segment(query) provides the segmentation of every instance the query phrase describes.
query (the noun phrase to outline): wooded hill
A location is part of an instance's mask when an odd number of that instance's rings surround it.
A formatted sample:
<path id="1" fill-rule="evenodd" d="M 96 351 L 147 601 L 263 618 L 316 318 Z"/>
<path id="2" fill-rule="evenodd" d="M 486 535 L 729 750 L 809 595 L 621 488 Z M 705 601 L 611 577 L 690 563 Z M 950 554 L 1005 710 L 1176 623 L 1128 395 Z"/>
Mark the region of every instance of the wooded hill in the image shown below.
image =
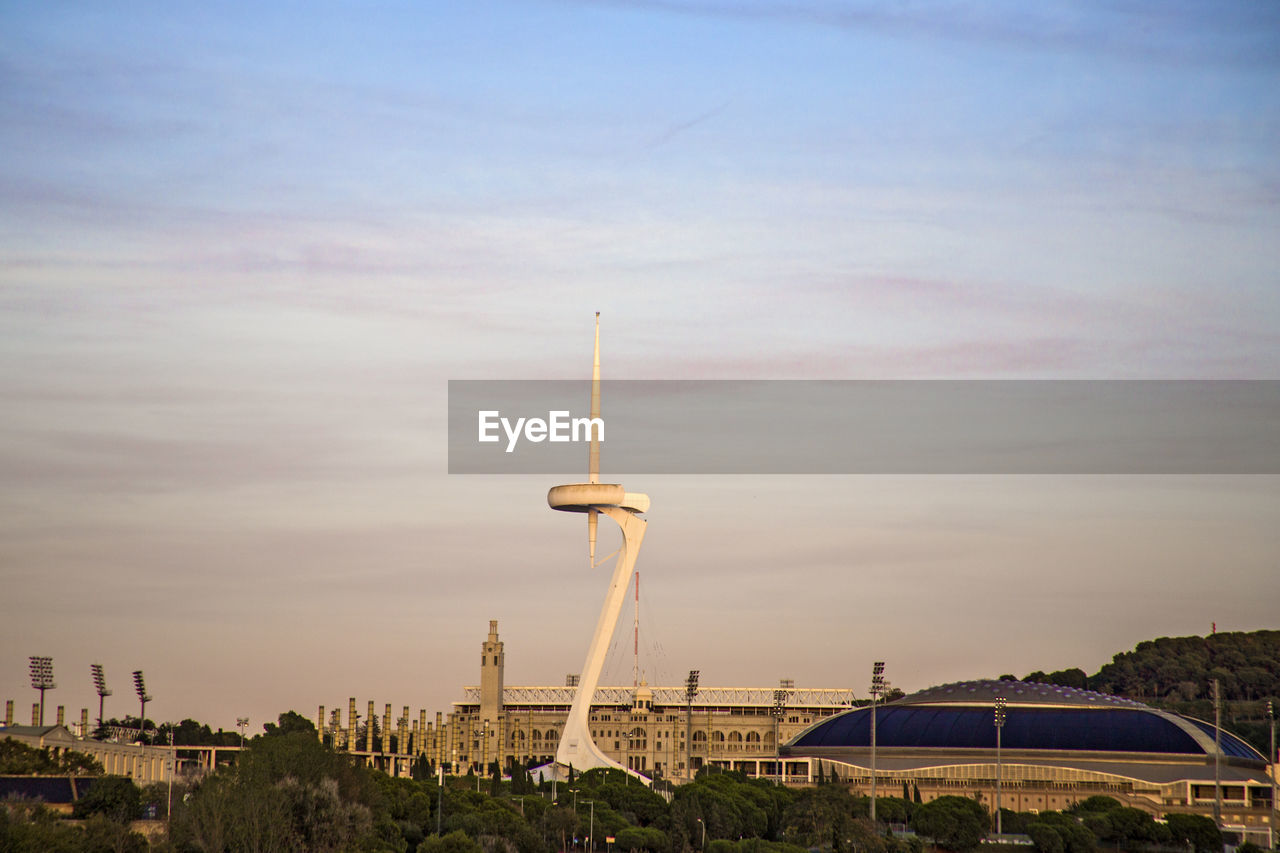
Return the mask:
<path id="1" fill-rule="evenodd" d="M 1047 673 L 1039 671 L 1028 674 L 1022 680 L 1066 685 L 1129 698 L 1205 720 L 1213 719 L 1212 682 L 1218 680 L 1223 701 L 1223 724 L 1248 740 L 1265 755 L 1269 748 L 1269 730 L 1264 707 L 1268 698 L 1280 714 L 1280 630 L 1214 633 L 1208 636 L 1164 637 L 1140 643 L 1133 650 L 1117 654 L 1093 676 L 1077 668 Z"/>

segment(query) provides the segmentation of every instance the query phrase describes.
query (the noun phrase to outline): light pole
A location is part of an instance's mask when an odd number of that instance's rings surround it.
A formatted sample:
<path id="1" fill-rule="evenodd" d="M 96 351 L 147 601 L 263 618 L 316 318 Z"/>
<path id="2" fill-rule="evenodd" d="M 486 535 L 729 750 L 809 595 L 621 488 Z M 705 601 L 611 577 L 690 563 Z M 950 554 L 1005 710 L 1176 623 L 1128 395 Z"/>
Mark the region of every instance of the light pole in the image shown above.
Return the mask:
<path id="1" fill-rule="evenodd" d="M 1214 679 L 1212 683 L 1212 690 L 1215 718 L 1214 726 L 1215 752 L 1214 760 L 1215 780 L 1214 821 L 1216 826 L 1220 829 L 1222 825 L 1221 814 L 1221 772 L 1220 768 L 1221 760 L 1220 691 L 1220 684 L 1218 679 Z"/>
<path id="2" fill-rule="evenodd" d="M 102 665 L 95 663 L 91 665 L 91 671 L 96 690 L 100 700 L 100 705 L 98 721 L 99 729 L 103 727 L 104 713 L 104 702 L 106 696 L 112 695 L 112 691 L 106 687 L 104 674 Z"/>
<path id="3" fill-rule="evenodd" d="M 587 840 L 588 844 L 588 851 L 594 851 L 594 800 L 584 800 L 584 804 L 588 804 L 590 807 L 590 812 L 589 831 Z"/>
<path id="4" fill-rule="evenodd" d="M 54 689 L 56 686 L 53 680 L 52 658 L 48 656 L 29 656 L 30 666 L 31 686 L 40 692 L 39 708 L 37 724 L 43 727 L 44 695 L 46 690 Z"/>
<path id="5" fill-rule="evenodd" d="M 169 742 L 170 748 L 168 790 L 166 812 L 166 820 L 168 828 L 171 830 L 171 818 L 173 777 L 176 771 L 176 759 L 174 731 L 171 725 L 169 732 Z"/>
<path id="6" fill-rule="evenodd" d="M 1277 762 L 1276 741 L 1275 716 L 1272 700 L 1268 700 L 1266 704 L 1266 712 L 1269 723 L 1270 735 L 1270 751 L 1268 757 L 1271 781 L 1271 800 L 1270 843 L 1273 850 L 1276 845 L 1276 830 L 1277 808 L 1276 795 L 1277 787 L 1276 782 Z"/>
<path id="7" fill-rule="evenodd" d="M 147 702 L 152 700 L 153 697 L 147 694 L 144 681 L 143 673 L 141 670 L 133 671 L 133 678 L 136 692 L 141 703 L 140 718 L 140 741 L 145 743 L 145 706 Z"/>
<path id="8" fill-rule="evenodd" d="M 249 718 L 245 717 L 238 717 L 236 724 L 241 733 L 241 748 L 243 751 L 245 740 L 245 730 L 249 722 Z"/>
<path id="9" fill-rule="evenodd" d="M 686 770 L 687 778 L 692 780 L 694 775 L 692 764 L 691 714 L 692 702 L 698 691 L 699 670 L 691 670 L 687 676 L 685 693 L 687 706 L 686 713 Z"/>
<path id="10" fill-rule="evenodd" d="M 883 661 L 876 661 L 873 666 L 873 675 L 870 690 L 872 700 L 870 725 L 871 743 L 871 790 L 870 817 L 874 826 L 876 819 L 877 778 L 876 759 L 876 707 L 877 699 L 884 690 L 885 680 L 883 675 L 885 665 Z"/>
<path id="11" fill-rule="evenodd" d="M 996 731 L 996 749 L 997 769 L 996 792 L 996 833 L 998 839 L 1002 834 L 1002 820 L 1001 816 L 1002 794 L 1001 734 L 1006 716 L 1006 697 L 997 697 L 995 701 L 994 718 L 994 724 Z"/>
<path id="12" fill-rule="evenodd" d="M 701 825 L 701 838 L 700 849 L 705 850 L 706 830 L 705 823 L 702 818 L 696 818 L 697 822 Z"/>
<path id="13" fill-rule="evenodd" d="M 438 795 L 437 818 L 437 836 L 442 836 L 443 791 L 444 785 L 444 769 L 442 764 L 438 769 Z"/>
<path id="14" fill-rule="evenodd" d="M 771 711 L 774 721 L 774 729 L 776 756 L 778 766 L 779 784 L 784 784 L 785 775 L 781 756 L 780 723 L 785 713 L 786 703 L 789 697 L 789 691 L 780 687 L 773 692 L 773 704 Z"/>

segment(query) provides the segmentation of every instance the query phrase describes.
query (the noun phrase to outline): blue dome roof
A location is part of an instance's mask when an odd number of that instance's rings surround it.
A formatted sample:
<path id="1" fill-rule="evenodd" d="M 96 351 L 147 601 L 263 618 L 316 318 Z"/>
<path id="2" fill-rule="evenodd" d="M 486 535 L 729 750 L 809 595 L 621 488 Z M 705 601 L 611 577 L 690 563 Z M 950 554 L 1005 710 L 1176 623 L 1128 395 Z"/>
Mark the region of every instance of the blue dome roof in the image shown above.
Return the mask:
<path id="1" fill-rule="evenodd" d="M 932 688 L 876 708 L 877 747 L 884 748 L 992 749 L 997 745 L 992 706 L 996 697 L 1003 697 L 1007 704 L 1001 742 L 1004 749 L 1204 755 L 1213 753 L 1213 726 L 1153 708 L 1130 700 L 1053 685 L 985 681 L 959 683 Z M 789 747 L 870 747 L 871 708 L 865 706 L 819 722 L 794 739 Z M 1223 755 L 1257 761 L 1266 761 L 1258 752 L 1237 737 L 1224 731 L 1221 738 Z"/>

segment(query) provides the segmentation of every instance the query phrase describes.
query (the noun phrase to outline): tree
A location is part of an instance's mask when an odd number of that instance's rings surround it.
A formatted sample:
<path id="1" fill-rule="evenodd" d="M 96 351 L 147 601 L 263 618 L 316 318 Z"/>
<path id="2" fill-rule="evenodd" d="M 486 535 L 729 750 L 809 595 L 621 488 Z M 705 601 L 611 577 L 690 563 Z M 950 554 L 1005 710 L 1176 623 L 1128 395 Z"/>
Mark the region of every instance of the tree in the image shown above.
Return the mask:
<path id="1" fill-rule="evenodd" d="M 1222 849 L 1222 837 L 1220 831 L 1212 819 L 1204 816 L 1175 813 L 1166 814 L 1166 823 L 1173 842 L 1183 844 L 1190 843 L 1198 853 L 1211 853 Z"/>
<path id="2" fill-rule="evenodd" d="M 910 824 L 920 834 L 932 839 L 941 848 L 954 851 L 967 851 L 975 848 L 986 834 L 988 823 L 987 811 L 975 800 L 954 796 L 944 796 L 916 807 Z"/>
<path id="3" fill-rule="evenodd" d="M 547 809 L 543 816 L 542 821 L 544 832 L 553 841 L 558 838 L 559 842 L 558 850 L 568 850 L 568 837 L 577 827 L 577 816 L 570 807 L 557 806 Z"/>
<path id="4" fill-rule="evenodd" d="M 87 793 L 73 805 L 73 814 L 77 819 L 99 814 L 118 822 L 127 822 L 137 819 L 140 813 L 141 791 L 127 776 L 105 776 L 95 780 Z"/>
<path id="5" fill-rule="evenodd" d="M 483 849 L 478 842 L 474 841 L 463 832 L 459 830 L 448 833 L 441 837 L 428 837 L 417 847 L 417 853 L 483 853 Z"/>
<path id="6" fill-rule="evenodd" d="M 299 732 L 308 734 L 314 738 L 318 737 L 316 728 L 312 721 L 294 711 L 288 711 L 279 715 L 278 724 L 268 723 L 264 724 L 264 731 L 267 736 L 287 735 Z"/>
<path id="7" fill-rule="evenodd" d="M 51 756 L 48 748 L 34 748 L 7 737 L 0 741 L 0 775 L 100 775 L 103 771 L 102 765 L 89 755 L 74 751 L 68 751 L 56 757 Z"/>
<path id="8" fill-rule="evenodd" d="M 147 840 L 142 834 L 132 831 L 124 824 L 98 814 L 88 819 L 83 826 L 83 851 L 112 851 L 112 853 L 145 853 L 149 848 Z"/>

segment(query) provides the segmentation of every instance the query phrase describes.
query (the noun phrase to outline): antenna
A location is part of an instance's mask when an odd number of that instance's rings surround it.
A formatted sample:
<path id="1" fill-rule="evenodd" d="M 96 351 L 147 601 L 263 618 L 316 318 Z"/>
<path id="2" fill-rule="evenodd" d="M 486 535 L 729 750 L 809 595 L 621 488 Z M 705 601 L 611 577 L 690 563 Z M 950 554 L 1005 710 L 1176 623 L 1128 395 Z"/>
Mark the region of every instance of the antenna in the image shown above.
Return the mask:
<path id="1" fill-rule="evenodd" d="M 599 322 L 600 312 L 595 312 L 595 331 L 590 410 L 591 423 L 595 423 L 600 416 L 600 375 Z M 599 483 L 599 431 L 593 427 L 589 427 L 591 435 L 589 449 L 589 472 L 588 483 Z M 594 569 L 598 526 L 598 511 L 592 507 L 587 514 L 589 555 L 589 568 Z"/>
<path id="2" fill-rule="evenodd" d="M 638 643 L 639 618 L 640 598 L 639 594 L 640 574 L 638 570 L 634 572 L 635 580 L 635 594 L 634 633 L 633 666 L 633 689 L 637 689 L 639 680 L 638 657 L 639 652 Z"/>

